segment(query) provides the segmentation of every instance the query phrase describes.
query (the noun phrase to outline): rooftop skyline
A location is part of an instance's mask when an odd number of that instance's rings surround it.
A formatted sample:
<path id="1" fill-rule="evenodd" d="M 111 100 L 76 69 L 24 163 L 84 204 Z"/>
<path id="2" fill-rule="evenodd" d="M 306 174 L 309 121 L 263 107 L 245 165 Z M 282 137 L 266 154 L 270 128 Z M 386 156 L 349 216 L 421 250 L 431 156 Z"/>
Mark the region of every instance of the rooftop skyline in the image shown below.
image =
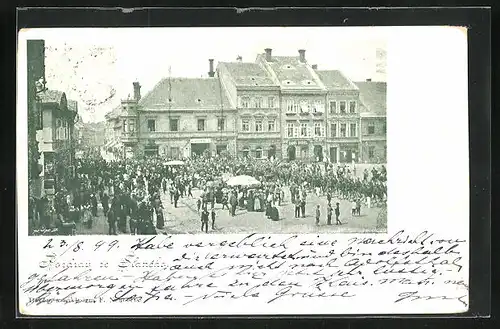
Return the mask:
<path id="1" fill-rule="evenodd" d="M 264 48 L 272 48 L 274 56 L 298 56 L 298 49 L 305 49 L 308 64 L 317 64 L 319 70 L 340 70 L 351 80 L 360 81 L 370 78 L 375 81 L 385 81 L 386 49 L 386 29 L 370 27 L 244 27 L 240 28 L 155 28 L 97 29 L 93 28 L 79 29 L 47 29 L 31 30 L 30 38 L 43 38 L 46 45 L 46 76 L 48 88 L 65 92 L 68 98 L 78 102 L 79 113 L 85 122 L 103 121 L 106 113 L 119 105 L 121 99 L 133 94 L 132 81 L 140 82 L 142 96 L 148 93 L 155 85 L 168 76 L 193 78 L 208 77 L 209 66 L 208 58 L 214 59 L 214 68 L 219 62 L 236 62 L 239 56 L 243 62 L 254 62 L 258 54 L 264 53 Z"/>

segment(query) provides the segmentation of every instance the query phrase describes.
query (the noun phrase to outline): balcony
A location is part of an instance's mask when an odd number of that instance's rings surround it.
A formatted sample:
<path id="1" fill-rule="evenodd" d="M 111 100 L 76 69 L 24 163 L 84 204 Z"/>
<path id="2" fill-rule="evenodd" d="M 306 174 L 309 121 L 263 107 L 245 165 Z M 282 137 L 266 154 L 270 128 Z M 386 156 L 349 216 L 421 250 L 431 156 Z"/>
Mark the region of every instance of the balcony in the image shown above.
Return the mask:
<path id="1" fill-rule="evenodd" d="M 353 113 L 347 112 L 341 113 L 343 112 L 330 112 L 328 113 L 329 117 L 344 117 L 342 118 L 349 117 L 359 117 L 359 113 L 357 112 Z"/>

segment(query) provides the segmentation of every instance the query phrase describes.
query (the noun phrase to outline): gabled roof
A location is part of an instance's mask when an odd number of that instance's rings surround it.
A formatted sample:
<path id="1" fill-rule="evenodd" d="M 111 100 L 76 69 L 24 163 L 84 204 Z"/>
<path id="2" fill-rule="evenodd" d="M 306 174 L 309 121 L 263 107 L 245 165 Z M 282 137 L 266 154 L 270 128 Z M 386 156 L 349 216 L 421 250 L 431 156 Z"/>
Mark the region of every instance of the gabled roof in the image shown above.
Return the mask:
<path id="1" fill-rule="evenodd" d="M 341 71 L 337 70 L 320 70 L 322 71 L 317 70 L 316 72 L 319 77 L 325 86 L 329 90 L 336 90 L 340 89 L 345 90 L 356 90 L 359 88 L 355 84 L 350 81 Z"/>
<path id="2" fill-rule="evenodd" d="M 365 107 L 367 112 L 371 114 L 386 115 L 386 106 L 387 82 L 371 82 L 364 81 L 362 82 L 355 82 L 359 89 L 360 93 L 360 99 Z"/>
<path id="3" fill-rule="evenodd" d="M 231 107 L 225 93 L 221 88 L 218 78 L 166 78 L 161 80 L 158 84 L 139 101 L 139 105 L 145 109 L 166 108 L 170 107 L 174 109 L 178 108 L 197 109 L 219 108 L 221 105 L 221 95 L 224 108 L 229 108 Z"/>
<path id="4" fill-rule="evenodd" d="M 260 65 L 256 63 L 244 62 L 219 62 L 219 64 L 225 67 L 233 79 L 236 86 L 277 86 L 272 79 L 268 72 L 265 71 Z"/>
<path id="5" fill-rule="evenodd" d="M 108 119 L 115 119 L 121 114 L 122 108 L 121 103 L 120 105 L 116 107 L 109 112 L 105 114 L 105 118 Z"/>
<path id="6" fill-rule="evenodd" d="M 55 103 L 60 104 L 62 98 L 64 94 L 65 93 L 57 90 L 52 90 L 48 89 L 38 94 L 42 103 Z"/>
<path id="7" fill-rule="evenodd" d="M 298 56 L 272 56 L 271 61 L 266 61 L 270 66 L 274 72 L 282 87 L 291 87 L 295 88 L 299 87 L 316 88 L 322 89 L 322 87 L 308 68 L 307 64 L 300 61 Z"/>

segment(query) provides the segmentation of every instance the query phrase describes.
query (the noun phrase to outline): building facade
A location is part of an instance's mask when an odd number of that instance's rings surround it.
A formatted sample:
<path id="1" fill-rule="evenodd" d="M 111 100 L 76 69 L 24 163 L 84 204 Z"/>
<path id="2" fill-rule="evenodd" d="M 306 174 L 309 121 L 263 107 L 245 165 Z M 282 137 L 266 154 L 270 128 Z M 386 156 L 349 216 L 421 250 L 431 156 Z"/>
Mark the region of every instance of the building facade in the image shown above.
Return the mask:
<path id="1" fill-rule="evenodd" d="M 270 74 L 257 63 L 248 63 L 236 62 L 234 63 L 218 63 L 217 72 L 232 107 L 237 109 L 235 118 L 236 122 L 236 155 L 240 157 L 251 157 L 257 159 L 274 158 L 281 157 L 282 152 L 280 130 L 281 132 L 280 111 L 280 91 L 279 86 L 273 80 Z"/>
<path id="2" fill-rule="evenodd" d="M 114 140 L 119 135 L 124 157 L 129 158 L 135 156 L 163 156 L 173 159 L 180 159 L 203 154 L 215 155 L 223 152 L 236 153 L 236 110 L 229 101 L 219 79 L 215 75 L 211 60 L 209 78 L 168 78 L 161 81 L 147 94 L 142 99 L 138 82 L 133 83 L 135 97 L 121 101 L 121 106 L 118 126 L 122 128 L 120 134 L 114 129 Z M 117 120 L 110 117 L 107 122 Z"/>
<path id="3" fill-rule="evenodd" d="M 345 163 L 358 162 L 360 157 L 360 145 L 359 141 L 360 137 L 359 131 L 360 119 L 360 99 L 359 90 L 357 86 L 339 71 L 335 70 L 327 71 L 316 71 L 325 85 L 328 91 L 326 99 L 327 109 L 326 119 L 327 134 L 326 139 L 328 159 L 334 163 L 340 162 Z"/>
<path id="4" fill-rule="evenodd" d="M 387 86 L 385 82 L 379 82 L 365 81 L 356 83 L 360 91 L 361 106 L 360 121 L 361 129 L 360 127 L 361 158 L 361 162 L 368 163 L 387 163 L 387 131 L 386 108 L 386 98 Z"/>
<path id="5" fill-rule="evenodd" d="M 326 143 L 325 110 L 325 98 L 327 91 L 325 87 L 305 58 L 305 50 L 299 50 L 299 56 L 274 56 L 269 48 L 264 53 L 257 56 L 257 62 L 268 71 L 280 87 L 281 141 L 282 157 L 289 160 L 316 161 L 323 161 Z"/>
<path id="6" fill-rule="evenodd" d="M 133 84 L 134 96 L 121 102 L 120 106 L 106 116 L 106 146 L 121 150 L 122 157 L 159 155 L 174 159 L 186 158 L 195 155 L 206 154 L 215 155 L 225 151 L 235 156 L 259 159 L 274 158 L 308 161 L 326 161 L 340 163 L 382 161 L 386 160 L 385 133 L 385 83 L 383 89 L 378 83 L 366 82 L 354 83 L 338 70 L 318 70 L 316 65 L 311 65 L 306 61 L 305 50 L 299 50 L 297 56 L 274 56 L 269 48 L 257 56 L 255 62 L 220 62 L 214 72 L 213 60 L 209 59 L 209 77 L 196 79 L 188 78 L 167 78 L 162 80 L 147 94 L 141 98 L 139 82 Z"/>
<path id="7" fill-rule="evenodd" d="M 71 100 L 67 100 L 65 93 L 59 91 L 47 90 L 39 94 L 40 102 L 40 118 L 39 129 L 36 136 L 40 153 L 40 157 L 39 162 L 42 166 L 42 195 L 53 195 L 57 190 L 70 187 L 74 173 L 75 146 L 74 125 L 78 113 L 77 102 Z"/>

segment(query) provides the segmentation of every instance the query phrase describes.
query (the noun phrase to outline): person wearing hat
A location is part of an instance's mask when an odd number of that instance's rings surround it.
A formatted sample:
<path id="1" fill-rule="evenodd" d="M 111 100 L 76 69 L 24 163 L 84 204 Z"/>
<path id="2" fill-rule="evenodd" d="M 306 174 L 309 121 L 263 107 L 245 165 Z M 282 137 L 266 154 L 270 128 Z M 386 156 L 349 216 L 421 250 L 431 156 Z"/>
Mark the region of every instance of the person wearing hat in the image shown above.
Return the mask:
<path id="1" fill-rule="evenodd" d="M 329 201 L 327 208 L 327 225 L 331 225 L 332 223 L 332 214 L 333 210 L 330 202 Z"/>
<path id="2" fill-rule="evenodd" d="M 320 209 L 320 205 L 318 204 L 316 208 L 316 225 L 318 226 L 320 222 L 320 217 L 321 213 Z"/>
<path id="3" fill-rule="evenodd" d="M 204 230 L 207 234 L 208 232 L 208 226 L 209 214 L 206 207 L 204 207 L 201 214 L 201 223 L 202 221 L 201 229 L 202 233 Z"/>

